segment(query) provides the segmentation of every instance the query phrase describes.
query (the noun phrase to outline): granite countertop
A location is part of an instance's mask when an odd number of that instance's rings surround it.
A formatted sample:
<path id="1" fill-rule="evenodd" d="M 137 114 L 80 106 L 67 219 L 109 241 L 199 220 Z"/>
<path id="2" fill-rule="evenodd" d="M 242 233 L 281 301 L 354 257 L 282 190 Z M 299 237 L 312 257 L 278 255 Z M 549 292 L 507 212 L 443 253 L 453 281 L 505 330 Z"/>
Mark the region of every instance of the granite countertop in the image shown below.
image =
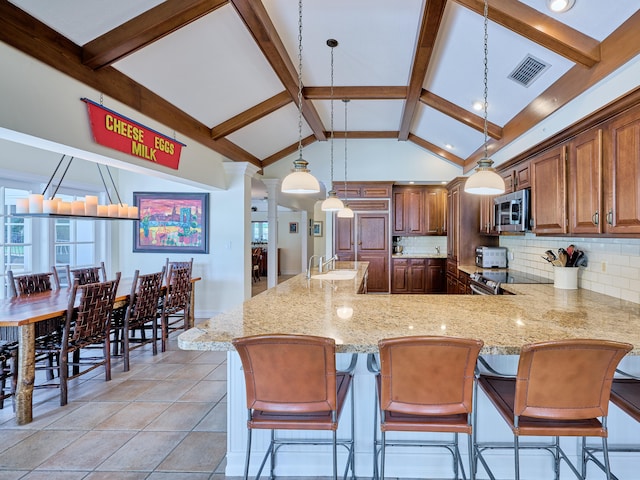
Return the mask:
<path id="1" fill-rule="evenodd" d="M 393 254 L 391 258 L 427 258 L 444 259 L 448 258 L 446 253 L 437 254 L 439 253 L 403 253 L 401 254 Z"/>
<path id="2" fill-rule="evenodd" d="M 238 307 L 214 317 L 181 334 L 178 341 L 180 348 L 190 350 L 232 350 L 231 340 L 235 337 L 271 333 L 289 333 L 325 336 L 335 338 L 338 352 L 372 353 L 377 351 L 377 343 L 379 339 L 410 335 L 442 335 L 481 338 L 485 343 L 482 353 L 516 355 L 523 344 L 563 338 L 597 338 L 629 342 L 634 345 L 633 355 L 640 355 L 640 304 L 625 301 L 584 289 L 562 290 L 547 284 L 508 285 L 514 295 L 492 296 L 462 295 L 417 295 L 357 294 L 367 269 L 368 262 L 337 262 L 336 269 L 357 269 L 357 275 L 351 280 L 328 280 L 308 279 L 301 274 L 248 300 Z"/>

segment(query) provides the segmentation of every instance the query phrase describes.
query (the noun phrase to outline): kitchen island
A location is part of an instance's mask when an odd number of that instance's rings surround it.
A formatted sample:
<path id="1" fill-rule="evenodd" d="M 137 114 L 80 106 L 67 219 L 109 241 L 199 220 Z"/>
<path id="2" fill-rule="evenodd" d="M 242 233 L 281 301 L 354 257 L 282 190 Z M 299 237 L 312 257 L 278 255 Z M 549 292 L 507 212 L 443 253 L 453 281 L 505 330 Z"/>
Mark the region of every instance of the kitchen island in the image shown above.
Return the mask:
<path id="1" fill-rule="evenodd" d="M 358 294 L 366 280 L 367 262 L 337 262 L 336 269 L 356 271 L 350 280 L 308 279 L 301 274 L 254 297 L 235 308 L 196 325 L 179 336 L 179 348 L 194 350 L 227 350 L 228 406 L 227 476 L 241 475 L 244 458 L 246 433 L 246 406 L 244 398 L 244 381 L 239 360 L 231 344 L 234 337 L 271 333 L 287 333 L 325 336 L 335 338 L 338 352 L 362 354 L 357 366 L 354 391 L 356 398 L 356 471 L 358 475 L 371 475 L 371 462 L 374 385 L 372 376 L 366 369 L 365 354 L 377 352 L 377 341 L 383 338 L 411 335 L 442 335 L 479 338 L 485 342 L 482 355 L 492 355 L 491 361 L 500 368 L 514 368 L 521 345 L 545 340 L 589 337 L 629 342 L 635 345 L 631 355 L 622 362 L 637 373 L 640 350 L 640 305 L 586 290 L 559 290 L 550 285 L 507 285 L 511 295 L 496 296 L 446 295 L 402 295 Z M 425 470 L 438 479 L 450 476 L 450 459 L 439 452 L 418 450 L 419 456 L 409 449 L 389 450 L 387 464 L 390 477 L 423 478 Z M 303 455 L 283 449 L 279 456 L 280 475 L 327 475 L 327 467 L 330 463 L 330 451 L 313 450 Z M 482 439 L 510 440 L 511 434 L 493 408 L 480 397 L 478 409 L 480 416 L 479 434 Z M 549 477 L 549 457 L 528 451 L 522 454 L 522 464 L 527 473 L 523 480 Z M 499 479 L 512 477 L 513 456 L 507 452 L 497 451 L 489 461 Z M 620 479 L 633 478 L 633 455 L 611 453 L 614 472 Z M 609 422 L 612 443 L 616 442 L 617 431 L 634 428 L 623 414 L 611 407 Z M 255 436 L 254 449 L 265 450 L 269 440 Z M 348 362 L 348 355 L 339 355 L 339 364 Z M 481 468 L 478 478 L 486 478 Z M 598 478 L 594 466 L 589 469 Z"/>

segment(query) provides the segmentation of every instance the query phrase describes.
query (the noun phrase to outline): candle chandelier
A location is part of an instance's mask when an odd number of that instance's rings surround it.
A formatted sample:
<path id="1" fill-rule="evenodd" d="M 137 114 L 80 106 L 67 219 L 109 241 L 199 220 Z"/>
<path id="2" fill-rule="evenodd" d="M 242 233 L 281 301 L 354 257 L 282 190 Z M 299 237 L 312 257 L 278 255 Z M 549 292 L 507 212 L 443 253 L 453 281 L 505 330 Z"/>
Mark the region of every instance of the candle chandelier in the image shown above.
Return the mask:
<path id="1" fill-rule="evenodd" d="M 129 220 L 138 220 L 139 213 L 137 206 L 130 206 L 122 202 L 109 168 L 105 166 L 109 178 L 118 203 L 112 201 L 104 175 L 98 163 L 96 165 L 106 193 L 109 204 L 99 205 L 97 195 L 86 195 L 84 200 L 75 200 L 70 202 L 62 201 L 56 194 L 74 158 L 70 157 L 54 189 L 54 180 L 67 155 L 63 154 L 48 182 L 44 189 L 42 194 L 31 194 L 26 198 L 20 198 L 16 200 L 15 216 L 28 216 L 62 218 L 75 217 L 84 219 Z M 49 189 L 50 194 L 46 194 Z"/>

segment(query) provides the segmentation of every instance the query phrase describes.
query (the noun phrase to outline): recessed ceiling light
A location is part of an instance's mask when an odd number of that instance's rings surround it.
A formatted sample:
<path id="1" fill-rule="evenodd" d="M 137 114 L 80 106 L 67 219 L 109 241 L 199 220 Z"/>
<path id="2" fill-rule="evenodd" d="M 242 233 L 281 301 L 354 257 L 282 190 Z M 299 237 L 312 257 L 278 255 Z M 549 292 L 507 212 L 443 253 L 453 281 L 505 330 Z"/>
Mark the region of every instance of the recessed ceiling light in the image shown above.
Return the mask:
<path id="1" fill-rule="evenodd" d="M 445 148 L 449 150 L 453 149 L 454 148 L 453 145 L 447 143 L 446 145 L 445 143 Z"/>
<path id="2" fill-rule="evenodd" d="M 413 181 L 408 181 L 410 182 L 408 183 L 412 185 L 416 183 Z"/>
<path id="3" fill-rule="evenodd" d="M 547 0 L 547 5 L 550 10 L 555 13 L 563 13 L 571 9 L 575 3 L 575 0 Z"/>
<path id="4" fill-rule="evenodd" d="M 475 101 L 472 106 L 473 109 L 477 111 L 482 111 L 483 109 L 483 103 L 480 101 Z"/>

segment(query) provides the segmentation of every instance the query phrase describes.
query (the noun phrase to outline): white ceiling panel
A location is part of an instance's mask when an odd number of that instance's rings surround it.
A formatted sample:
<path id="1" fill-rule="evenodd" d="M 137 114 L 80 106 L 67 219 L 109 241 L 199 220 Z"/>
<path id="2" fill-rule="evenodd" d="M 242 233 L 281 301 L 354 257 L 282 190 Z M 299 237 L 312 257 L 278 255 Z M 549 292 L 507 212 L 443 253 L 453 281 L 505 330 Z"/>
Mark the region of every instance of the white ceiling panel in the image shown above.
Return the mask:
<path id="1" fill-rule="evenodd" d="M 441 148 L 449 151 L 453 154 L 463 159 L 469 156 L 481 146 L 484 141 L 484 137 L 483 133 L 471 128 L 432 108 L 422 105 L 420 105 L 412 129 L 415 135 Z M 448 144 L 453 148 L 447 148 Z"/>
<path id="2" fill-rule="evenodd" d="M 488 114 L 490 122 L 503 126 L 535 98 L 571 68 L 574 64 L 560 56 L 522 37 L 516 37 L 509 30 L 489 21 L 488 30 Z M 484 36 L 482 17 L 461 6 L 450 4 L 444 19 L 444 31 L 453 32 L 438 43 L 433 64 L 437 66 L 429 72 L 424 83 L 424 88 L 472 112 L 472 103 L 483 98 L 484 54 L 483 40 Z M 527 87 L 521 85 L 509 79 L 509 75 L 528 54 L 551 66 Z"/>
<path id="3" fill-rule="evenodd" d="M 226 138 L 259 158 L 265 158 L 297 142 L 298 138 L 298 109 L 294 104 L 290 104 L 231 134 Z M 303 120 L 302 125 L 302 138 L 306 137 L 312 133 L 309 127 Z"/>
<path id="4" fill-rule="evenodd" d="M 145 48 L 114 64 L 115 68 L 142 84 L 208 126 L 212 127 L 281 92 L 284 88 L 232 7 L 225 6 L 163 38 Z"/>
<path id="5" fill-rule="evenodd" d="M 394 131 L 398 129 L 398 125 L 400 121 L 403 109 L 403 100 L 351 100 L 347 107 L 347 120 L 349 130 L 370 131 Z M 344 128 L 345 105 L 341 99 L 334 100 L 334 130 L 343 132 Z M 321 101 L 313 101 L 325 127 L 326 132 L 330 130 L 330 100 L 325 100 Z"/>
<path id="6" fill-rule="evenodd" d="M 11 3 L 24 10 L 78 45 L 83 45 L 114 28 L 163 2 L 163 0 L 111 1 L 105 0 L 58 0 L 54 1 L 40 0 L 10 0 Z"/>
<path id="7" fill-rule="evenodd" d="M 408 82 L 421 16 L 422 0 L 403 0 L 399 2 L 391 2 L 387 0 L 307 0 L 303 6 L 303 80 L 305 85 L 330 85 L 330 49 L 326 44 L 326 39 L 333 38 L 339 41 L 339 46 L 335 48 L 335 85 L 404 85 Z M 298 64 L 298 3 L 290 0 L 265 0 L 264 4 L 291 58 Z"/>

